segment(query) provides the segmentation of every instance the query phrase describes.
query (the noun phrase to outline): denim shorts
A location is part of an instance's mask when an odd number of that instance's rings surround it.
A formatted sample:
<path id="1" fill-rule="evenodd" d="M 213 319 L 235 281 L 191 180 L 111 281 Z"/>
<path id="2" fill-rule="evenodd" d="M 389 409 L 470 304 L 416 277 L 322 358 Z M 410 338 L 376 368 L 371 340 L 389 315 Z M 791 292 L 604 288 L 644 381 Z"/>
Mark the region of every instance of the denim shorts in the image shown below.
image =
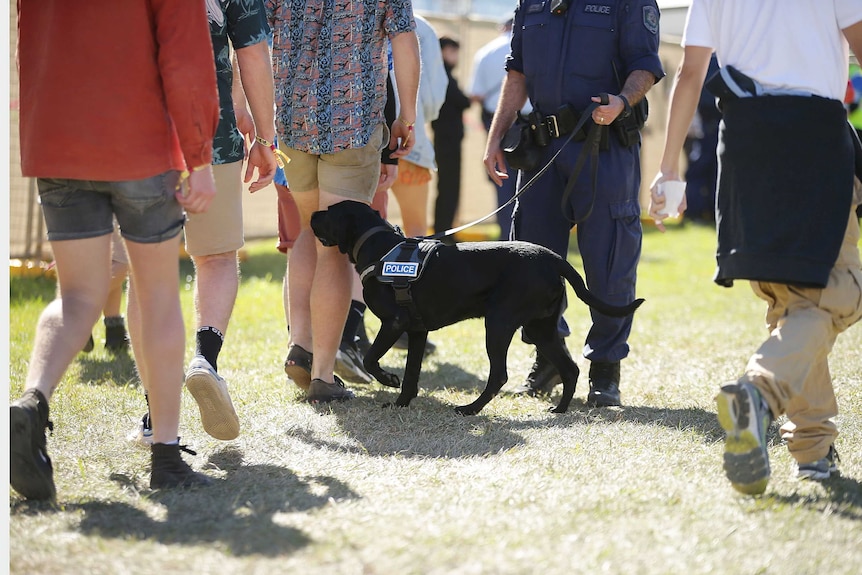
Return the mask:
<path id="1" fill-rule="evenodd" d="M 181 232 L 185 220 L 184 211 L 174 196 L 179 178 L 179 172 L 173 170 L 152 177 L 138 180 L 110 182 L 41 178 L 37 180 L 40 202 L 46 223 L 48 240 L 55 241 L 83 239 L 110 234 L 113 230 L 115 217 L 124 238 L 137 243 L 159 243 L 175 237 Z"/>

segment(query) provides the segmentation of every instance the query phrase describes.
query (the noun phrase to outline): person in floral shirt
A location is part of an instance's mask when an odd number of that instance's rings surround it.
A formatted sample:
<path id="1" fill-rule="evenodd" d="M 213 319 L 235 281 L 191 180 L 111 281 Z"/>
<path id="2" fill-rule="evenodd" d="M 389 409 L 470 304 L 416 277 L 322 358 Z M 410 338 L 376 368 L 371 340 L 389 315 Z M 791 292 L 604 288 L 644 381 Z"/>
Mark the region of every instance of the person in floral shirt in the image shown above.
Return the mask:
<path id="1" fill-rule="evenodd" d="M 416 119 L 416 99 L 420 68 L 411 0 L 355 0 L 349 3 L 332 0 L 266 0 L 267 13 L 273 34 L 273 73 L 275 82 L 276 124 L 281 150 L 291 158 L 284 170 L 300 214 L 301 232 L 294 245 L 288 275 L 290 331 L 291 343 L 285 365 L 286 374 L 315 402 L 350 399 L 353 395 L 334 374 L 335 359 L 350 303 L 353 274 L 349 259 L 334 247 L 324 247 L 315 238 L 309 224 L 312 213 L 344 200 L 371 203 L 380 177 L 380 152 L 386 145 L 395 150 L 393 157 L 404 157 L 414 145 L 413 124 Z M 387 40 L 391 41 L 401 114 L 389 130 L 382 114 L 386 99 Z"/>

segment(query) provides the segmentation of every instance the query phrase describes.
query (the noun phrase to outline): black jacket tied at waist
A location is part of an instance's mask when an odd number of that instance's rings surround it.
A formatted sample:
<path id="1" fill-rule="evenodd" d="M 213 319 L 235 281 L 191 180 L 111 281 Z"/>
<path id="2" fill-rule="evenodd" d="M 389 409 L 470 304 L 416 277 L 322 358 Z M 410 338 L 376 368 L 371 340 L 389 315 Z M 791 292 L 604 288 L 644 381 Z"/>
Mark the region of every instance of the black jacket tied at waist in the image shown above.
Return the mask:
<path id="1" fill-rule="evenodd" d="M 718 238 L 716 283 L 727 286 L 740 279 L 825 287 L 841 246 L 852 200 L 854 168 L 854 151 L 845 110 L 840 101 L 813 96 L 785 96 L 781 95 L 733 99 L 722 102 L 723 112 L 719 146 L 720 170 L 717 206 Z"/>

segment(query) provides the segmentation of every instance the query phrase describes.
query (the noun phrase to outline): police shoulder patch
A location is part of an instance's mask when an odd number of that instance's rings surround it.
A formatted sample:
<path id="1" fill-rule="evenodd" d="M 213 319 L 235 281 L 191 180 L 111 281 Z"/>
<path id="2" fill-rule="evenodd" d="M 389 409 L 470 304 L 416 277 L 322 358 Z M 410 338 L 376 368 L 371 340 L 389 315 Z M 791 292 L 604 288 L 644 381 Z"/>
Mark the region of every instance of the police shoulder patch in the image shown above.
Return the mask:
<path id="1" fill-rule="evenodd" d="M 659 15 L 657 9 L 653 6 L 643 6 L 643 23 L 645 28 L 652 34 L 657 34 L 659 29 Z"/>

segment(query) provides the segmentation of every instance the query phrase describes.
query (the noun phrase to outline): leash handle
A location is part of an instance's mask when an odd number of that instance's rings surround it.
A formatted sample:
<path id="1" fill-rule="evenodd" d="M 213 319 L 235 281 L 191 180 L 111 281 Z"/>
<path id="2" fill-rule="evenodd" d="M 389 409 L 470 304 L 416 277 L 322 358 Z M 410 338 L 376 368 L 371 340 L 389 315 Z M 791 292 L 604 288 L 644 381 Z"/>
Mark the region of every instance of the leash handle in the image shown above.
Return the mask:
<path id="1" fill-rule="evenodd" d="M 511 204 L 537 181 L 550 167 L 564 148 L 583 127 L 595 109 L 602 105 L 608 105 L 610 96 L 606 93 L 599 94 L 601 102 L 592 102 L 581 115 L 578 122 L 565 142 L 543 167 L 506 202 L 493 211 L 482 217 L 464 225 L 428 236 L 417 236 L 421 239 L 440 239 L 450 236 L 482 222 L 495 215 Z M 564 204 L 570 194 L 574 180 L 579 173 L 585 159 L 584 152 L 589 149 L 594 158 L 592 162 L 593 168 L 593 202 L 595 197 L 595 191 L 598 145 L 600 141 L 601 129 L 606 127 L 594 123 L 589 131 L 577 163 L 575 170 L 567 185 L 563 198 Z M 585 220 L 592 212 L 592 206 L 587 215 L 578 222 Z M 595 155 L 591 152 L 594 147 Z"/>

